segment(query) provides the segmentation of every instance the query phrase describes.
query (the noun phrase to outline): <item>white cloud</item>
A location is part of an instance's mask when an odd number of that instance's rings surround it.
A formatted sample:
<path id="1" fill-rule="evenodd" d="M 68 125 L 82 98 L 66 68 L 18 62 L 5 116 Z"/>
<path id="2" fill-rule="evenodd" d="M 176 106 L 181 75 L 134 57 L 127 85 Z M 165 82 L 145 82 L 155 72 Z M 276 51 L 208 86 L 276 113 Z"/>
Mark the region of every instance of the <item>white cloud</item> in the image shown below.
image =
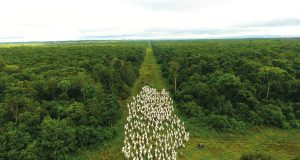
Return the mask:
<path id="1" fill-rule="evenodd" d="M 300 1 L 296 0 L 187 0 L 25 0 L 3 0 L 0 4 L 0 42 L 9 41 L 25 41 L 68 40 L 103 38 L 119 38 L 123 39 L 130 38 L 205 38 L 260 35 L 293 36 L 300 36 Z"/>

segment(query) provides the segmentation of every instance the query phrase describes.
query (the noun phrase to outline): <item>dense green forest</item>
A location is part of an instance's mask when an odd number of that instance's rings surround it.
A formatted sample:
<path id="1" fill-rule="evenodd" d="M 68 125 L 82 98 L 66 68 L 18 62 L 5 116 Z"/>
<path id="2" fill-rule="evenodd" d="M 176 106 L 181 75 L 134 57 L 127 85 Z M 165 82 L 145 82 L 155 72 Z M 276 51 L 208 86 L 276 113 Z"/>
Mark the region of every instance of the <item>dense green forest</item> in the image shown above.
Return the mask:
<path id="1" fill-rule="evenodd" d="M 173 92 L 173 97 L 177 104 L 179 112 L 191 121 L 200 124 L 208 125 L 217 130 L 232 130 L 239 131 L 244 129 L 249 126 L 273 126 L 286 129 L 291 128 L 300 128 L 300 39 L 249 39 L 247 40 L 217 40 L 195 41 L 156 41 L 152 43 L 154 53 L 162 69 L 163 75 L 167 79 L 169 86 L 169 90 Z"/>
<path id="2" fill-rule="evenodd" d="M 66 159 L 80 148 L 95 144 L 99 145 L 107 140 L 114 138 L 118 133 L 112 127 L 121 116 L 119 100 L 125 99 L 131 95 L 131 88 L 139 73 L 139 69 L 144 57 L 146 43 L 142 41 L 138 42 L 104 42 L 58 42 L 34 44 L 0 44 L 0 159 L 28 160 L 59 159 Z"/>

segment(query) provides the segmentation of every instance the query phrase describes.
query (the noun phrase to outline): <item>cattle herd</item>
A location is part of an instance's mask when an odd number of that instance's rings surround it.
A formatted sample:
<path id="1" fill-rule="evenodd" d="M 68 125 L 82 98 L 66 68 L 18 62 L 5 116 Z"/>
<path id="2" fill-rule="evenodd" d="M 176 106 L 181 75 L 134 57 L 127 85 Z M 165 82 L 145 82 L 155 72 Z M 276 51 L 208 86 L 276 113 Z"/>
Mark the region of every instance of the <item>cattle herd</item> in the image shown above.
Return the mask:
<path id="1" fill-rule="evenodd" d="M 171 98 L 168 93 L 164 89 L 160 92 L 155 89 L 148 86 L 144 86 L 139 94 L 135 97 L 133 97 L 133 101 L 127 105 L 129 110 L 129 114 L 127 118 L 127 122 L 125 125 L 125 133 L 124 146 L 122 147 L 122 151 L 127 159 L 140 160 L 144 159 L 171 160 L 176 159 L 176 149 L 180 147 L 185 147 L 184 143 L 188 141 L 189 137 L 189 133 L 185 130 L 184 125 L 174 113 L 173 102 Z"/>

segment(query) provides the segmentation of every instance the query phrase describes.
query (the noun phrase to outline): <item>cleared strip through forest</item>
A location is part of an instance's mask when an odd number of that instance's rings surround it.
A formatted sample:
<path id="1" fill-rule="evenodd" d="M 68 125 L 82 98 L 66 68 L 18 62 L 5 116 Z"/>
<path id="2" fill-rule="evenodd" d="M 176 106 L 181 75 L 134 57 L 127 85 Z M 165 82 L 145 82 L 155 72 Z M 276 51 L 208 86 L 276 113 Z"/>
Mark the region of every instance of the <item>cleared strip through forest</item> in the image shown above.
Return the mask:
<path id="1" fill-rule="evenodd" d="M 148 85 L 159 90 L 166 88 L 166 84 L 162 76 L 161 69 L 160 71 L 160 67 L 157 63 L 152 50 L 151 44 L 149 41 L 149 45 L 146 49 L 144 60 L 140 68 L 139 74 L 139 78 L 136 81 L 132 91 L 132 95 L 136 95 L 144 85 Z"/>

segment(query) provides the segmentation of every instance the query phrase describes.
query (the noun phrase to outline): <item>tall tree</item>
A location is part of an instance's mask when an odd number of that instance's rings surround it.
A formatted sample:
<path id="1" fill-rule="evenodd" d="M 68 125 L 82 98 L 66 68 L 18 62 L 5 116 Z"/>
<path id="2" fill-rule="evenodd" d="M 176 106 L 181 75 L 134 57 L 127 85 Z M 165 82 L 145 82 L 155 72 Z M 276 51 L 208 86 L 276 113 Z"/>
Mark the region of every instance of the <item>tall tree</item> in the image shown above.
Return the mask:
<path id="1" fill-rule="evenodd" d="M 179 62 L 173 59 L 173 61 L 172 59 L 169 63 L 170 68 L 170 72 L 172 76 L 174 79 L 174 91 L 176 94 L 177 88 L 177 81 L 178 71 L 180 66 Z"/>
<path id="2" fill-rule="evenodd" d="M 259 74 L 258 72 L 259 77 L 260 77 L 267 83 L 267 87 L 266 98 L 267 99 L 269 98 L 269 94 L 271 85 L 274 81 L 283 79 L 287 74 L 288 73 L 284 70 L 278 67 L 274 67 L 266 66 L 267 67 L 263 67 L 259 69 Z"/>

